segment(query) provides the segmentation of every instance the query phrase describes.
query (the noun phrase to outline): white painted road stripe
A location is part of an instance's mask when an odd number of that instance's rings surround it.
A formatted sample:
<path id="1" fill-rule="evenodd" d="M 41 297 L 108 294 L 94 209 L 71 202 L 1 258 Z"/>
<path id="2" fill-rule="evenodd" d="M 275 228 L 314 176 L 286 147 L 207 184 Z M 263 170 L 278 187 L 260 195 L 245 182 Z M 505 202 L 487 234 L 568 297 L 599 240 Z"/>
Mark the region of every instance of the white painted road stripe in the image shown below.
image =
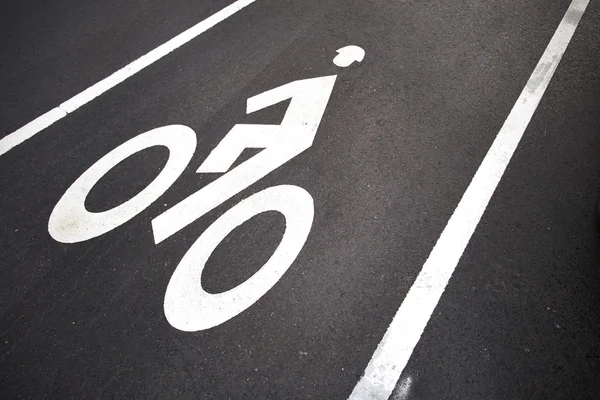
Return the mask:
<path id="1" fill-rule="evenodd" d="M 364 400 L 368 399 L 387 400 L 390 396 L 425 328 L 439 300 L 494 192 L 561 59 L 590 0 L 573 0 L 570 6 L 526 85 L 451 217 L 413 285 L 397 312 L 362 376 L 350 396 L 349 400 Z"/>
<path id="2" fill-rule="evenodd" d="M 11 149 L 25 141 L 67 115 L 65 111 L 58 107 L 57 107 L 49 111 L 12 133 L 6 136 L 0 140 L 0 156 L 7 152 Z"/>
<path id="3" fill-rule="evenodd" d="M 0 156 L 4 154 L 62 118 L 76 110 L 135 74 L 206 31 L 257 0 L 237 0 L 237 1 L 152 50 L 106 78 L 100 81 L 58 106 L 15 131 L 0 139 Z"/>

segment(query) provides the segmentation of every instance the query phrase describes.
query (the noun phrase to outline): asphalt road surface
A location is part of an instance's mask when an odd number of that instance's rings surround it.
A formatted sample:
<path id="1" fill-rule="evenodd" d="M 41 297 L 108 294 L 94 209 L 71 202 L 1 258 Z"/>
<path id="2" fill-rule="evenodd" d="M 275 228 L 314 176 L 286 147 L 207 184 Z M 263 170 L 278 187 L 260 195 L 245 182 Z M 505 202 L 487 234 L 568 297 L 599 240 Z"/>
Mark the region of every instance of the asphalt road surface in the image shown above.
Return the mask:
<path id="1" fill-rule="evenodd" d="M 0 7 L 0 397 L 7 399 L 568 399 L 600 399 L 600 239 L 593 214 L 600 187 L 600 1 L 541 0 L 395 1 L 318 0 L 194 1 L 3 1 Z M 208 18 L 210 24 L 126 78 L 75 105 L 64 102 Z M 58 117 L 46 127 L 27 124 L 49 111 Z M 516 151 L 499 138 L 516 136 Z"/>

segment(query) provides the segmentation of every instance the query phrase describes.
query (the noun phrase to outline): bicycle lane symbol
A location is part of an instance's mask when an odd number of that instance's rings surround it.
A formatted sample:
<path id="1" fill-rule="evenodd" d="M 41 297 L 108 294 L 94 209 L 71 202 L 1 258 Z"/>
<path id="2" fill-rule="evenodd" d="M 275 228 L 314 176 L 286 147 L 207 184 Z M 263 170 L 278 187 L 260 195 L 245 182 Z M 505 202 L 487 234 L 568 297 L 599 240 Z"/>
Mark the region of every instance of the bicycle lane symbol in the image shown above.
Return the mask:
<path id="1" fill-rule="evenodd" d="M 303 247 L 312 226 L 314 207 L 312 196 L 301 187 L 283 184 L 265 189 L 246 198 L 228 210 L 206 229 L 188 250 L 176 268 L 167 286 L 164 302 L 164 312 L 169 323 L 176 329 L 190 332 L 204 330 L 220 325 L 247 309 L 272 288 L 292 264 Z M 335 84 L 337 75 L 332 75 L 294 81 L 253 96 L 246 101 L 248 114 L 290 99 L 290 103 L 280 125 L 238 124 L 234 126 L 198 168 L 196 173 L 224 173 L 220 177 L 153 219 L 151 223 L 155 244 L 160 243 L 304 151 L 311 147 Z M 196 134 L 191 128 L 180 125 L 169 125 L 150 130 L 129 140 L 108 153 L 89 168 L 69 187 L 53 209 L 49 219 L 48 230 L 54 240 L 64 243 L 74 243 L 86 241 L 107 233 L 125 223 L 147 208 L 171 187 L 188 165 L 196 149 Z M 265 211 L 278 211 L 285 217 L 286 225 L 282 240 L 268 261 L 250 278 L 236 287 L 225 292 L 214 294 L 207 293 L 202 287 L 201 277 L 206 261 L 217 246 L 232 230 L 254 216 Z M 131 199 L 109 210 L 96 213 L 85 210 L 85 199 L 97 182 L 121 161 L 152 146 L 166 146 L 169 151 L 169 157 L 163 169 L 151 183 Z M 347 46 L 339 50 L 333 61 L 338 67 L 346 67 L 364 58 L 364 50 L 356 46 Z M 245 148 L 263 148 L 261 152 L 230 170 Z"/>

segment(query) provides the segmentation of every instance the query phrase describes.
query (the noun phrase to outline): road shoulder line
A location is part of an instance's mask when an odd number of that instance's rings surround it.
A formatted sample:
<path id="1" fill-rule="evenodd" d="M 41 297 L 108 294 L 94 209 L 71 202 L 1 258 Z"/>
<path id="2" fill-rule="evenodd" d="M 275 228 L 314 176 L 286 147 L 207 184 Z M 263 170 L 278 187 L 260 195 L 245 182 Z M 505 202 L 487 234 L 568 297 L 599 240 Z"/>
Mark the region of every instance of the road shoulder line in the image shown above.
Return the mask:
<path id="1" fill-rule="evenodd" d="M 56 107 L 11 133 L 0 139 L 0 157 L 7 152 L 89 102 L 152 64 L 236 13 L 257 0 L 238 0 L 233 3 L 181 33 L 98 82 Z"/>
<path id="2" fill-rule="evenodd" d="M 478 169 L 420 272 L 374 353 L 363 375 L 351 393 L 349 400 L 364 400 L 369 399 L 386 400 L 390 397 L 449 281 L 499 182 L 523 135 L 587 7 L 589 0 L 573 0 L 542 56 L 493 143 Z"/>

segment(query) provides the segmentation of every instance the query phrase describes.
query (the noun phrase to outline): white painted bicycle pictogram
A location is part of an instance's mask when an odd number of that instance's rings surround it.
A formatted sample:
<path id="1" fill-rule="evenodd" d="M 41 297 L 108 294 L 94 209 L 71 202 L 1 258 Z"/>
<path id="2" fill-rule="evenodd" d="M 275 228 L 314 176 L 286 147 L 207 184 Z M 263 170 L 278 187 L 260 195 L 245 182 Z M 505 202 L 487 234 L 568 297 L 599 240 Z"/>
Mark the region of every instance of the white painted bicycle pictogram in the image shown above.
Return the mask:
<path id="1" fill-rule="evenodd" d="M 176 268 L 167 286 L 164 302 L 164 312 L 171 326 L 183 331 L 198 331 L 217 326 L 239 314 L 256 302 L 278 281 L 292 264 L 303 247 L 312 226 L 314 212 L 313 197 L 301 187 L 289 185 L 280 185 L 267 188 L 246 198 L 227 211 L 206 229 L 189 249 Z M 291 82 L 247 99 L 247 114 L 252 113 L 284 101 L 291 100 L 280 125 L 236 124 L 198 168 L 196 173 L 224 173 L 220 177 L 153 219 L 151 223 L 155 244 L 160 243 L 301 153 L 311 147 L 335 84 L 337 75 L 330 75 Z M 111 151 L 86 170 L 67 190 L 55 206 L 49 219 L 48 231 L 55 240 L 64 243 L 75 243 L 89 240 L 109 232 L 130 220 L 149 206 L 168 190 L 189 164 L 196 148 L 196 134 L 191 128 L 181 125 L 170 125 L 151 130 L 134 137 Z M 278 211 L 285 217 L 286 225 L 282 240 L 270 259 L 250 278 L 238 286 L 223 293 L 211 294 L 202 289 L 201 275 L 208 258 L 221 241 L 235 228 L 256 215 L 267 211 Z M 150 184 L 131 199 L 109 210 L 101 212 L 89 212 L 85 207 L 85 199 L 98 181 L 120 162 L 137 153 L 153 146 L 168 147 L 169 157 L 164 168 Z M 364 58 L 364 51 L 356 46 L 348 46 L 339 50 L 334 62 L 337 66 L 345 67 Z M 264 150 L 232 169 L 233 165 L 245 148 L 260 148 Z"/>

